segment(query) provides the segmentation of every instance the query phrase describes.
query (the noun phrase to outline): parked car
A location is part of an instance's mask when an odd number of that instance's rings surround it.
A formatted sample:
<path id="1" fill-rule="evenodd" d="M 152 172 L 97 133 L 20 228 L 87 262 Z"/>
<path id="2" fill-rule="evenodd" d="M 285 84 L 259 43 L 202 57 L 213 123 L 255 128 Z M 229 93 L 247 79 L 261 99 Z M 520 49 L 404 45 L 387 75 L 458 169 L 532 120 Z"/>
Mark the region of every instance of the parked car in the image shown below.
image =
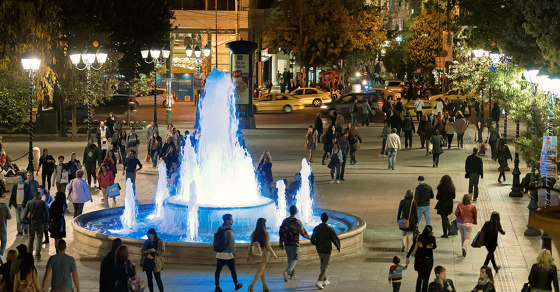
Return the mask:
<path id="1" fill-rule="evenodd" d="M 253 106 L 254 112 L 273 111 L 283 111 L 286 113 L 290 113 L 294 110 L 299 110 L 304 109 L 304 105 L 302 100 L 295 97 L 295 96 L 287 94 L 272 93 L 263 95 L 254 101 Z"/>
<path id="2" fill-rule="evenodd" d="M 392 81 L 388 81 L 385 87 L 385 89 L 389 90 L 394 93 L 399 93 L 399 94 L 403 91 L 404 87 L 404 83 L 402 81 L 396 80 L 390 80 Z"/>
<path id="3" fill-rule="evenodd" d="M 448 100 L 453 101 L 457 99 L 457 97 L 464 101 L 468 99 L 476 99 L 476 96 L 472 94 L 468 94 L 464 92 L 461 88 L 457 88 L 449 91 L 444 94 L 433 95 L 429 97 L 429 100 L 434 101 L 440 98 L 445 101 L 445 100 L 450 99 Z"/>
<path id="4" fill-rule="evenodd" d="M 154 105 L 154 90 L 150 88 L 147 95 L 144 95 L 140 93 L 133 97 L 132 100 L 136 105 L 137 106 L 145 107 L 149 107 Z M 158 88 L 157 88 L 155 93 L 156 95 L 156 102 L 158 106 L 161 106 L 166 107 L 167 105 L 167 96 L 166 89 Z M 173 99 L 172 97 L 171 102 L 173 105 Z"/>
<path id="5" fill-rule="evenodd" d="M 321 106 L 321 112 L 328 115 L 333 116 L 335 111 L 342 114 L 346 116 L 350 116 L 350 110 L 354 102 L 354 98 L 358 100 L 358 112 L 362 113 L 361 112 L 361 104 L 368 101 L 373 111 L 378 111 L 382 107 L 384 98 L 383 95 L 378 92 L 370 92 L 368 93 L 351 93 L 344 95 L 340 98 L 327 104 Z"/>
<path id="6" fill-rule="evenodd" d="M 320 106 L 324 103 L 328 103 L 332 101 L 328 93 L 315 88 L 306 87 L 304 88 L 299 88 L 295 90 L 290 93 L 292 95 L 303 101 L 304 105 L 312 105 L 316 107 Z"/>
<path id="7" fill-rule="evenodd" d="M 86 123 L 88 118 L 87 110 L 87 106 L 83 105 L 79 105 L 77 106 L 76 107 L 76 121 L 79 123 Z M 69 105 L 65 109 L 64 114 L 66 123 L 67 122 L 71 122 L 72 120 L 72 109 Z M 92 113 L 96 110 L 92 109 Z"/>

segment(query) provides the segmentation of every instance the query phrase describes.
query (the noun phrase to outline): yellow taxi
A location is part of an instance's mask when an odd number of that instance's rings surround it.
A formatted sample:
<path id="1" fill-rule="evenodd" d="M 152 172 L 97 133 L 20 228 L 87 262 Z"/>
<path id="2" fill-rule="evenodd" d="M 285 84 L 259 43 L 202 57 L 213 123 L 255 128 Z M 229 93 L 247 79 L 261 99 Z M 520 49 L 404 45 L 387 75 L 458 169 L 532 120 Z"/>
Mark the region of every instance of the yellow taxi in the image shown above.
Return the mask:
<path id="1" fill-rule="evenodd" d="M 457 99 L 458 96 L 460 98 L 459 99 L 463 101 L 477 98 L 476 96 L 472 94 L 468 94 L 461 89 L 463 88 L 456 88 L 451 90 L 450 90 L 444 94 L 433 95 L 429 97 L 430 102 L 431 101 L 435 101 L 439 98 L 441 98 L 444 102 L 448 99 L 450 100 L 448 101 L 453 101 Z"/>
<path id="2" fill-rule="evenodd" d="M 295 97 L 295 96 L 288 94 L 272 93 L 263 95 L 257 99 L 253 101 L 253 106 L 254 112 L 273 111 L 283 111 L 286 113 L 290 113 L 294 110 L 299 110 L 304 109 L 304 104 L 302 100 Z"/>
<path id="3" fill-rule="evenodd" d="M 332 101 L 329 93 L 320 90 L 316 88 L 305 87 L 303 88 L 299 88 L 291 92 L 290 94 L 303 101 L 303 105 L 312 105 L 316 107 L 320 107 L 324 103 L 328 103 Z"/>
<path id="4" fill-rule="evenodd" d="M 422 113 L 423 117 L 433 113 L 434 112 L 434 108 L 436 101 L 421 99 L 423 102 Z M 402 106 L 405 108 L 401 115 L 403 117 L 406 112 L 408 112 L 412 117 L 416 117 L 415 100 L 411 100 Z"/>

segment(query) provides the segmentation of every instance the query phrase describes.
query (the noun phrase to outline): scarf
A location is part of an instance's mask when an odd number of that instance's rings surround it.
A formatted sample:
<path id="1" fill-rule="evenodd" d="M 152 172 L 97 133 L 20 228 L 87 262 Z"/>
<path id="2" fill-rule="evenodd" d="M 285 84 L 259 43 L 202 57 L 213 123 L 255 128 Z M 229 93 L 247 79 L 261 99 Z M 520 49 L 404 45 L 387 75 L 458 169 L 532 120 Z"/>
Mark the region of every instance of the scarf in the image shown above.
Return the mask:
<path id="1" fill-rule="evenodd" d="M 489 278 L 479 278 L 478 281 L 478 285 L 484 286 L 488 284 L 490 282 Z"/>

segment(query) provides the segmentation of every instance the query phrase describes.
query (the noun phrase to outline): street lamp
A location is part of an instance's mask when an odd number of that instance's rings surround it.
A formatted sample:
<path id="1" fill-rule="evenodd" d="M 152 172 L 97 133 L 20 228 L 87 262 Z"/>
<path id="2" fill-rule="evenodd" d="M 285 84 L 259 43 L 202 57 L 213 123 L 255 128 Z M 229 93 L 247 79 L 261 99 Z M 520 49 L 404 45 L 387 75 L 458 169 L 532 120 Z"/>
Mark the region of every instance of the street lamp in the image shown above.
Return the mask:
<path id="1" fill-rule="evenodd" d="M 91 138 L 92 133 L 91 128 L 92 121 L 91 104 L 91 70 L 100 70 L 107 59 L 108 54 L 101 49 L 90 49 L 92 48 L 81 51 L 77 51 L 71 52 L 70 57 L 72 64 L 74 64 L 79 71 L 87 70 L 87 108 L 88 116 L 87 129 L 88 139 Z M 83 66 L 84 67 L 80 67 L 80 60 Z M 97 67 L 93 64 L 97 63 Z"/>
<path id="2" fill-rule="evenodd" d="M 156 48 L 149 49 L 145 48 L 140 51 L 142 57 L 147 64 L 154 64 L 154 85 L 153 89 L 154 99 L 154 124 L 157 125 L 157 92 L 156 88 L 157 74 L 157 65 L 162 64 L 166 62 L 170 55 L 170 50 L 166 48 L 160 49 Z"/>
<path id="3" fill-rule="evenodd" d="M 190 45 L 186 48 L 185 52 L 187 56 L 188 59 L 192 59 L 194 58 L 196 66 L 197 75 L 195 79 L 195 80 L 199 78 L 200 73 L 201 61 L 204 60 L 210 56 L 211 50 L 210 46 L 207 43 L 202 50 L 200 48 L 197 44 L 194 49 L 194 51 Z M 197 87 L 197 94 L 195 97 L 195 103 L 198 104 L 198 99 L 200 92 L 201 88 Z M 194 56 L 193 58 L 193 54 L 194 52 Z"/>
<path id="4" fill-rule="evenodd" d="M 33 83 L 34 73 L 39 69 L 41 62 L 39 58 L 34 55 L 27 55 L 21 59 L 22 65 L 25 71 L 27 71 L 30 82 L 30 94 L 28 102 L 29 110 L 29 137 L 28 162 L 27 171 L 34 171 L 33 160 L 33 150 L 32 152 L 33 144 L 33 125 L 32 121 L 33 105 L 33 99 L 34 87 Z"/>

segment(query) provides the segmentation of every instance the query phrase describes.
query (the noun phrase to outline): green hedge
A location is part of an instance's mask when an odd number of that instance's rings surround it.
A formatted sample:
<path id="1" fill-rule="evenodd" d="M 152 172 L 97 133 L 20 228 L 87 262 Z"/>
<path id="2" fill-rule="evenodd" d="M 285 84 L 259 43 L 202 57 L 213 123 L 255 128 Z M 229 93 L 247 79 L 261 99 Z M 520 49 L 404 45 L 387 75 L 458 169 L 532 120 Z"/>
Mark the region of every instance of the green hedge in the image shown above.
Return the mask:
<path id="1" fill-rule="evenodd" d="M 30 94 L 29 81 L 26 77 L 14 72 L 4 70 L 0 70 L 0 129 L 11 130 L 20 128 L 28 115 L 27 102 Z"/>

